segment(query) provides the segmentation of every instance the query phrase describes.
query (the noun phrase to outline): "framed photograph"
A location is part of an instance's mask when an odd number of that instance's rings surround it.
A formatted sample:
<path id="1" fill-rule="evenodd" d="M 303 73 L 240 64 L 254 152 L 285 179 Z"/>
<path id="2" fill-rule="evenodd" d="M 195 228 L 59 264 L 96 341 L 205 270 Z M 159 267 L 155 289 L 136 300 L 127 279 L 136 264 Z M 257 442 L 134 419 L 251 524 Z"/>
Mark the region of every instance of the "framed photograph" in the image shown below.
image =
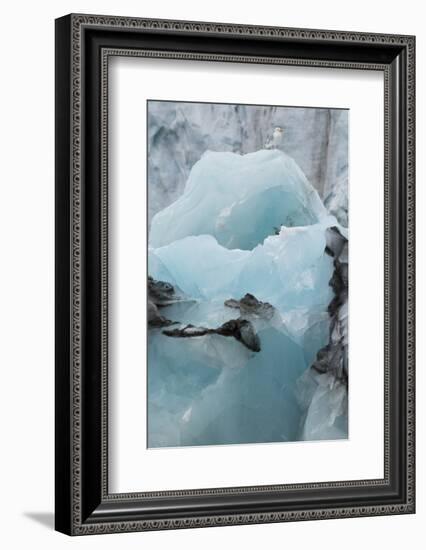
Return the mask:
<path id="1" fill-rule="evenodd" d="M 407 36 L 71 14 L 56 20 L 56 530 L 74 535 L 415 513 L 414 403 L 414 302 L 415 38 Z"/>

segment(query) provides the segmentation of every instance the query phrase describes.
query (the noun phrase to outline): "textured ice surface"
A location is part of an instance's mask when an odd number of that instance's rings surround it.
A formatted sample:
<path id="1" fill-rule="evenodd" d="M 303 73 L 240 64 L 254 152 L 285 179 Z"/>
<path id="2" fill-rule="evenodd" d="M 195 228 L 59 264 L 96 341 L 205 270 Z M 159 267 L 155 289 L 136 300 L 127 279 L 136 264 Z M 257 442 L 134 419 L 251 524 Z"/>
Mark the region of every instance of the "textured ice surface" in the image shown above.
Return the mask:
<path id="1" fill-rule="evenodd" d="M 159 329 L 149 329 L 148 354 L 148 443 L 149 447 L 287 441 L 303 439 L 331 439 L 347 437 L 347 388 L 328 375 L 319 375 L 310 369 L 317 353 L 329 341 L 330 319 L 327 309 L 334 295 L 329 283 L 334 271 L 333 258 L 325 252 L 327 228 L 338 225 L 336 218 L 328 213 L 319 196 L 292 158 L 279 150 L 262 150 L 246 155 L 227 153 L 208 153 L 193 167 L 183 194 L 172 204 L 154 216 L 150 231 L 149 273 L 154 279 L 172 283 L 191 300 L 160 309 L 163 316 L 182 326 L 190 325 L 214 329 L 243 313 L 223 303 L 228 299 L 240 300 L 247 292 L 274 307 L 274 315 L 266 319 L 254 315 L 248 316 L 260 339 L 261 352 L 252 352 L 235 339 L 214 334 L 185 338 L 170 338 Z"/>
<path id="2" fill-rule="evenodd" d="M 300 378 L 297 382 L 298 389 L 297 396 L 299 402 L 299 406 L 305 411 L 304 421 L 300 435 L 300 440 L 314 440 L 341 439 L 347 437 L 348 429 L 347 423 L 348 419 L 347 415 L 348 411 L 347 388 L 341 381 L 335 379 L 333 375 L 329 373 L 321 374 L 316 373 L 312 369 L 308 369 Z"/>
<path id="3" fill-rule="evenodd" d="M 285 441 L 298 439 L 302 410 L 297 401 L 294 390 L 296 381 L 306 368 L 303 349 L 284 333 L 270 327 L 259 331 L 263 350 L 259 353 L 251 352 L 233 339 L 225 339 L 215 335 L 189 339 L 168 339 L 158 331 L 151 332 L 149 338 L 149 360 L 154 366 L 149 372 L 149 411 L 149 447 L 164 446 L 216 444 Z"/>
<path id="4" fill-rule="evenodd" d="M 283 225 L 287 227 L 312 225 L 320 221 L 327 213 L 318 194 L 309 183 L 303 173 L 292 158 L 279 150 L 262 150 L 246 155 L 206 152 L 193 168 L 183 193 L 174 203 L 160 212 L 153 218 L 150 233 L 150 244 L 155 247 L 163 246 L 187 236 L 206 235 L 214 236 L 219 243 L 227 248 L 251 249 L 277 230 Z"/>
<path id="5" fill-rule="evenodd" d="M 280 311 L 284 312 L 294 308 L 309 308 L 317 306 L 326 308 L 332 297 L 332 292 L 328 284 L 333 270 L 331 258 L 324 253 L 325 243 L 324 233 L 321 225 L 299 228 L 283 228 L 279 235 L 270 237 L 251 251 L 229 250 L 218 244 L 214 237 L 207 235 L 185 238 L 150 252 L 157 261 L 150 268 L 150 274 L 156 279 L 167 273 L 173 274 L 168 281 L 173 282 L 186 294 L 195 298 L 205 300 L 239 298 L 247 292 L 254 294 L 258 299 L 271 303 Z"/>

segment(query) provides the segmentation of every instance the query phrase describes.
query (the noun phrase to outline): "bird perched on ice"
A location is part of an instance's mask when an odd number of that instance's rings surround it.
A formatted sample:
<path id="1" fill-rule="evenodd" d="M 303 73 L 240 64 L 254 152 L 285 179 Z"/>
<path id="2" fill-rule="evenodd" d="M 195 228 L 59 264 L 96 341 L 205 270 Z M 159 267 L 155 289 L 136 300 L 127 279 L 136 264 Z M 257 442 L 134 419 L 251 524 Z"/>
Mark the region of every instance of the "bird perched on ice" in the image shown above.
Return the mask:
<path id="1" fill-rule="evenodd" d="M 275 128 L 272 134 L 267 140 L 265 144 L 265 149 L 275 149 L 279 148 L 280 145 L 282 140 L 283 134 L 284 133 L 283 128 L 279 127 L 275 127 Z"/>

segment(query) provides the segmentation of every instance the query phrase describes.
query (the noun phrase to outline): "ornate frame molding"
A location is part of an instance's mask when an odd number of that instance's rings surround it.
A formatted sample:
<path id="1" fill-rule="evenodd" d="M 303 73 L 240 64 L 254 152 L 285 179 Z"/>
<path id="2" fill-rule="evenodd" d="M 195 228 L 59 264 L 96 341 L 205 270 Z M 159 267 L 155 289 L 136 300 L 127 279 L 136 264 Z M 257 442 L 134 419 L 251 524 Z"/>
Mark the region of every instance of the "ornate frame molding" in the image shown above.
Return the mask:
<path id="1" fill-rule="evenodd" d="M 69 86 L 65 100 L 69 102 L 70 115 L 68 140 L 71 152 L 67 167 L 69 176 L 69 228 L 70 317 L 64 322 L 69 328 L 69 375 L 70 406 L 67 414 L 57 407 L 57 415 L 65 414 L 69 421 L 69 454 L 65 457 L 63 448 L 57 450 L 57 459 L 69 465 L 69 472 L 60 467 L 60 475 L 69 482 L 68 505 L 64 504 L 62 494 L 57 499 L 57 529 L 76 535 L 252 523 L 276 522 L 392 514 L 414 513 L 414 457 L 414 320 L 414 242 L 415 98 L 414 84 L 415 78 L 415 37 L 287 28 L 83 15 L 71 15 L 57 21 L 57 34 L 67 35 L 65 44 L 58 38 L 57 50 L 62 50 L 69 62 Z M 196 514 L 187 517 L 152 519 L 117 520 L 117 512 L 94 513 L 88 517 L 83 503 L 85 482 L 83 469 L 84 423 L 84 332 L 83 327 L 85 311 L 84 280 L 87 275 L 85 264 L 85 234 L 84 173 L 85 153 L 84 128 L 86 85 L 84 75 L 85 31 L 105 29 L 121 32 L 145 32 L 192 35 L 321 43 L 328 45 L 367 45 L 381 48 L 389 46 L 406 57 L 405 87 L 401 85 L 407 105 L 405 142 L 400 147 L 405 148 L 406 188 L 399 191 L 406 197 L 405 222 L 401 236 L 406 249 L 396 252 L 405 254 L 406 276 L 405 294 L 406 336 L 405 358 L 406 370 L 406 443 L 405 498 L 403 502 L 377 505 L 316 507 L 309 506 L 304 510 L 279 510 L 271 512 Z M 103 46 L 100 53 L 101 108 L 100 125 L 100 211 L 101 265 L 100 269 L 101 309 L 100 317 L 101 375 L 101 452 L 100 487 L 102 504 L 120 507 L 120 503 L 135 503 L 145 498 L 226 495 L 246 495 L 251 493 L 304 491 L 308 489 L 340 489 L 385 486 L 390 485 L 390 417 L 393 404 L 390 383 L 391 357 L 395 351 L 390 333 L 391 317 L 395 314 L 391 302 L 391 259 L 395 253 L 391 230 L 396 208 L 391 196 L 391 149 L 395 148 L 391 108 L 395 93 L 392 83 L 392 64 L 367 61 L 338 61 L 326 59 L 214 53 Z M 112 56 L 131 56 L 250 63 L 264 63 L 383 71 L 385 80 L 385 378 L 385 475 L 383 480 L 347 481 L 343 482 L 146 493 L 108 494 L 107 454 L 108 352 L 107 340 L 108 299 L 108 244 L 107 240 L 108 160 L 107 126 L 108 120 L 108 59 Z M 64 354 L 57 357 L 57 376 L 62 377 Z M 62 193 L 63 174 L 57 174 L 57 193 Z M 64 146 L 64 139 L 56 141 L 58 149 Z M 66 72 L 58 74 L 63 80 Z M 57 236 L 62 240 L 62 229 Z"/>

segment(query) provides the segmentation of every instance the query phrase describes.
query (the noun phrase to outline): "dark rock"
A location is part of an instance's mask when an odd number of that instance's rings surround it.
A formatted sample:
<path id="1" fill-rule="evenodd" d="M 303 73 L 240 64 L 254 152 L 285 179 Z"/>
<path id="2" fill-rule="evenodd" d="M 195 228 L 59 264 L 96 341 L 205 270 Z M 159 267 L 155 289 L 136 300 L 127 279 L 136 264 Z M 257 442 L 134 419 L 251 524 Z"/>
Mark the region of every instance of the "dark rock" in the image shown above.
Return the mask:
<path id="1" fill-rule="evenodd" d="M 147 313 L 148 323 L 148 327 L 158 328 L 168 326 L 176 323 L 166 318 L 160 314 L 156 305 L 152 301 L 148 299 Z"/>
<path id="2" fill-rule="evenodd" d="M 149 275 L 147 288 L 148 292 L 148 305 L 147 310 L 148 322 L 148 326 L 155 328 L 169 326 L 176 323 L 160 314 L 158 308 L 169 306 L 184 300 L 183 296 L 174 286 L 167 282 L 155 280 Z"/>
<path id="3" fill-rule="evenodd" d="M 348 284 L 347 241 L 339 249 L 339 255 L 334 260 L 334 269 L 332 277 L 329 282 L 329 285 L 333 288 L 334 296 L 328 307 L 329 314 L 333 317 L 337 313 L 339 309 L 348 299 Z M 346 261 L 341 261 L 342 255 Z"/>
<path id="4" fill-rule="evenodd" d="M 260 352 L 261 350 L 260 340 L 254 329 L 252 324 L 249 320 L 238 318 L 240 319 L 230 320 L 217 329 L 217 334 L 220 334 L 224 336 L 232 336 L 234 337 L 249 349 L 256 352 Z"/>
<path id="5" fill-rule="evenodd" d="M 343 248 L 347 242 L 347 238 L 342 235 L 337 227 L 333 225 L 333 227 L 326 229 L 326 252 L 330 255 L 334 257 L 339 257 Z"/>
<path id="6" fill-rule="evenodd" d="M 231 299 L 224 301 L 225 306 L 233 308 L 240 310 L 241 316 L 249 315 L 253 315 L 267 319 L 271 319 L 275 312 L 275 308 L 270 304 L 266 302 L 262 302 L 255 297 L 254 295 L 247 293 L 244 297 L 239 300 Z"/>
<path id="7" fill-rule="evenodd" d="M 183 338 L 204 336 L 211 334 L 215 334 L 227 337 L 233 337 L 249 349 L 255 352 L 261 351 L 260 340 L 254 329 L 252 324 L 248 321 L 244 319 L 237 319 L 228 321 L 216 329 L 212 329 L 204 327 L 196 327 L 190 324 L 180 328 L 162 330 L 164 335 L 171 337 Z"/>
<path id="8" fill-rule="evenodd" d="M 311 367 L 318 374 L 332 373 L 335 378 L 347 384 L 348 378 L 347 313 L 348 289 L 348 240 L 342 235 L 337 227 L 333 227 L 326 230 L 326 244 L 325 252 L 334 258 L 334 270 L 331 278 L 329 284 L 333 290 L 334 295 L 328 307 L 328 312 L 331 318 L 330 322 L 329 343 L 318 352 L 315 360 Z"/>
<path id="9" fill-rule="evenodd" d="M 151 276 L 148 276 L 148 298 L 158 307 L 162 307 L 173 304 L 177 302 L 182 300 L 182 296 L 179 295 L 174 287 L 170 283 L 153 279 Z"/>

